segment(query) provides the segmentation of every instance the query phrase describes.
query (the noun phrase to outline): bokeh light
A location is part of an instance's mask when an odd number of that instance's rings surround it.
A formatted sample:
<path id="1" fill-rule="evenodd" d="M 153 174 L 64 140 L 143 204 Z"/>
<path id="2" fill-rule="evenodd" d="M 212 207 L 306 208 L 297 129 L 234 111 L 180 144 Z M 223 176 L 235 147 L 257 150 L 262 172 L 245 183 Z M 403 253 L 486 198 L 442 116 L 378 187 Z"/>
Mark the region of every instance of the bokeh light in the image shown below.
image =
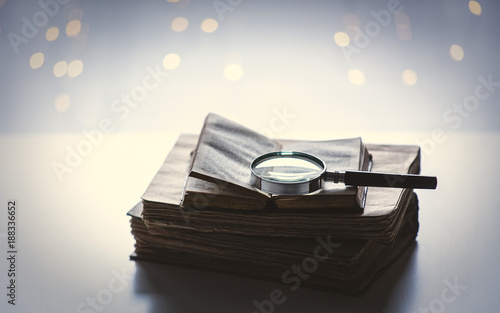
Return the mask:
<path id="1" fill-rule="evenodd" d="M 167 2 L 172 3 L 176 3 L 180 0 L 167 0 Z"/>
<path id="2" fill-rule="evenodd" d="M 230 81 L 237 81 L 241 79 L 243 75 L 243 70 L 241 66 L 237 64 L 230 64 L 225 67 L 224 74 L 225 78 Z"/>
<path id="3" fill-rule="evenodd" d="M 79 76 L 82 73 L 83 69 L 83 62 L 80 60 L 75 60 L 71 62 L 70 62 L 67 68 L 67 70 L 68 76 L 73 77 Z"/>
<path id="4" fill-rule="evenodd" d="M 401 27 L 398 25 L 396 29 L 397 36 L 401 39 L 404 40 L 410 40 L 412 37 L 412 32 L 411 28 L 407 27 Z"/>
<path id="5" fill-rule="evenodd" d="M 207 19 L 206 19 L 202 22 L 201 27 L 202 31 L 206 32 L 207 33 L 211 33 L 217 30 L 218 26 L 218 22 L 216 20 L 209 18 Z"/>
<path id="6" fill-rule="evenodd" d="M 394 15 L 394 21 L 396 25 L 396 32 L 398 37 L 403 40 L 410 40 L 412 37 L 412 31 L 410 27 L 410 20 L 409 16 L 405 13 L 401 12 Z"/>
<path id="7" fill-rule="evenodd" d="M 401 12 L 394 15 L 394 21 L 397 26 L 403 28 L 409 28 L 410 26 L 410 20 L 409 16 L 405 13 L 403 12 Z"/>
<path id="8" fill-rule="evenodd" d="M 68 14 L 67 19 L 68 17 L 68 21 L 75 20 L 81 20 L 83 17 L 83 10 L 80 8 L 76 7 L 72 9 L 71 10 Z"/>
<path id="9" fill-rule="evenodd" d="M 416 84 L 418 80 L 417 74 L 412 70 L 408 69 L 406 70 L 404 70 L 401 75 L 401 81 L 407 86 L 412 86 Z"/>
<path id="10" fill-rule="evenodd" d="M 352 30 L 358 28 L 360 28 L 361 24 L 361 22 L 358 16 L 352 13 L 347 13 L 343 15 L 343 22 L 346 29 L 348 29 Z"/>
<path id="11" fill-rule="evenodd" d="M 172 4 L 178 9 L 183 9 L 187 7 L 190 3 L 191 0 L 179 0 L 175 1 L 171 1 Z M 167 2 L 169 2 L 168 0 Z"/>
<path id="12" fill-rule="evenodd" d="M 54 106 L 56 110 L 60 113 L 64 113 L 64 112 L 68 111 L 71 105 L 71 101 L 70 97 L 66 94 L 64 93 L 60 93 L 62 94 L 57 95 L 54 101 Z"/>
<path id="13" fill-rule="evenodd" d="M 63 76 L 67 73 L 67 69 L 68 67 L 67 62 L 63 61 L 59 61 L 61 62 L 58 62 L 54 65 L 53 70 L 54 76 L 58 77 L 62 77 Z"/>
<path id="14" fill-rule="evenodd" d="M 451 57 L 454 61 L 461 61 L 464 57 L 464 52 L 461 46 L 457 45 L 452 45 L 449 52 Z"/>
<path id="15" fill-rule="evenodd" d="M 80 20 L 72 20 L 68 22 L 66 26 L 66 33 L 68 37 L 74 37 L 78 35 L 80 33 L 81 29 L 81 24 Z"/>
<path id="16" fill-rule="evenodd" d="M 469 9 L 471 12 L 472 13 L 479 16 L 480 14 L 481 16 L 482 9 L 480 4 L 476 1 L 469 1 Z"/>
<path id="17" fill-rule="evenodd" d="M 364 85 L 366 81 L 366 77 L 364 73 L 361 70 L 357 69 L 350 69 L 348 72 L 348 78 L 351 83 L 355 85 Z"/>
<path id="18" fill-rule="evenodd" d="M 30 66 L 32 69 L 36 69 L 41 67 L 43 65 L 44 61 L 44 54 L 41 52 L 36 52 L 38 53 L 34 53 L 30 58 Z"/>
<path id="19" fill-rule="evenodd" d="M 189 23 L 187 19 L 183 17 L 175 17 L 171 24 L 172 31 L 173 30 L 177 32 L 181 32 L 187 29 Z"/>
<path id="20" fill-rule="evenodd" d="M 170 70 L 174 69 L 178 67 L 180 63 L 180 56 L 174 53 L 172 53 L 167 55 L 166 55 L 163 60 L 163 67 L 168 70 Z"/>
<path id="21" fill-rule="evenodd" d="M 350 42 L 350 39 L 348 35 L 344 32 L 336 32 L 334 36 L 335 43 L 339 46 L 342 47 L 348 46 Z"/>
<path id="22" fill-rule="evenodd" d="M 5 4 L 6 0 L 0 0 L 0 8 Z"/>
<path id="23" fill-rule="evenodd" d="M 87 39 L 89 32 L 89 25 L 86 23 L 82 23 L 80 32 L 77 37 L 74 38 L 72 44 L 72 49 L 75 51 L 81 51 L 85 47 L 87 43 Z"/>
<path id="24" fill-rule="evenodd" d="M 51 27 L 47 29 L 46 34 L 46 40 L 50 42 L 53 41 L 54 41 L 58 38 L 59 34 L 59 30 L 58 27 Z"/>

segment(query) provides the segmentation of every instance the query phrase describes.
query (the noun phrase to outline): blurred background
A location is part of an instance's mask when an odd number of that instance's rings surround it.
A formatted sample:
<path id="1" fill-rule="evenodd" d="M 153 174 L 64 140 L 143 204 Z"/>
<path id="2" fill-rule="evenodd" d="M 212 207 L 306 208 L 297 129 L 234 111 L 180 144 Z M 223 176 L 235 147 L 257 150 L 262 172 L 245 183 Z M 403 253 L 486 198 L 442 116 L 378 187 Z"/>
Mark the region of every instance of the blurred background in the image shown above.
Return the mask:
<path id="1" fill-rule="evenodd" d="M 349 1 L 219 0 L 211 1 L 177 0 L 158 1 L 64 0 L 18 1 L 0 0 L 0 52 L 1 84 L 0 133 L 79 133 L 98 128 L 103 119 L 111 132 L 198 132 L 208 111 L 234 119 L 271 137 L 306 131 L 333 134 L 340 131 L 410 131 L 431 132 L 437 128 L 445 132 L 464 131 L 499 131 L 500 63 L 497 58 L 500 47 L 500 3 L 496 1 L 436 1 L 414 0 Z"/>

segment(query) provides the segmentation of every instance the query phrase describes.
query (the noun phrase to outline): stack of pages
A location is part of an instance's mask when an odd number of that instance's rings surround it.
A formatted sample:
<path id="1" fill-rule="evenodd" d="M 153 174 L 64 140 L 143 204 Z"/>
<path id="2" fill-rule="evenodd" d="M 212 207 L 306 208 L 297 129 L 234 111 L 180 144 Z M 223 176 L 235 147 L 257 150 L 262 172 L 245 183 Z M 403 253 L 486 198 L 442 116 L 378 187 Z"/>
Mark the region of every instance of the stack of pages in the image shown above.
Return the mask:
<path id="1" fill-rule="evenodd" d="M 418 229 L 418 199 L 411 189 L 346 186 L 327 182 L 321 191 L 301 196 L 276 196 L 257 191 L 251 184 L 250 162 L 257 157 L 268 152 L 284 150 L 310 153 L 322 159 L 330 170 L 369 170 L 385 172 L 418 174 L 420 169 L 420 148 L 415 146 L 363 144 L 360 138 L 320 141 L 271 140 L 245 127 L 214 114 L 209 114 L 199 136 L 186 134 L 180 136 L 138 204 L 130 211 L 132 231 L 136 242 L 132 259 L 190 266 L 279 282 L 290 286 L 292 290 L 304 286 L 357 295 L 363 292 L 370 283 L 408 247 L 414 243 Z"/>

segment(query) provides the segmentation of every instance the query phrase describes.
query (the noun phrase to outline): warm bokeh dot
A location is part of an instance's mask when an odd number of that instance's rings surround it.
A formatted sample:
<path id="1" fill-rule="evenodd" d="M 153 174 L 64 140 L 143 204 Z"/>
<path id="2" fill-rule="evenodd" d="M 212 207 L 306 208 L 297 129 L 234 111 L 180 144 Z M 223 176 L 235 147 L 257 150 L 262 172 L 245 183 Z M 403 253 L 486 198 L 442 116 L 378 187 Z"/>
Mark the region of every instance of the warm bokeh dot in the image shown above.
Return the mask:
<path id="1" fill-rule="evenodd" d="M 178 67 L 180 63 L 180 56 L 174 53 L 172 53 L 167 55 L 166 55 L 163 60 L 163 67 L 168 70 L 170 70 L 174 69 Z"/>
<path id="2" fill-rule="evenodd" d="M 55 77 L 60 77 L 64 76 L 67 72 L 67 68 L 68 68 L 67 62 L 63 61 L 59 61 L 61 62 L 57 62 L 54 66 L 53 71 Z"/>
<path id="3" fill-rule="evenodd" d="M 81 24 L 80 20 L 72 20 L 68 22 L 66 26 L 66 33 L 68 37 L 74 37 L 78 35 L 80 33 L 81 29 Z"/>
<path id="4" fill-rule="evenodd" d="M 47 41 L 52 42 L 50 41 L 55 41 L 57 39 L 59 35 L 59 31 L 58 27 L 50 27 L 46 32 L 46 37 Z"/>
<path id="5" fill-rule="evenodd" d="M 60 93 L 62 94 L 57 95 L 54 101 L 54 106 L 57 112 L 62 113 L 68 111 L 71 105 L 71 101 L 70 97 L 66 94 L 64 93 Z"/>
<path id="6" fill-rule="evenodd" d="M 412 86 L 416 84 L 418 80 L 417 74 L 412 70 L 408 69 L 402 72 L 401 77 L 402 82 L 407 86 Z"/>
<path id="7" fill-rule="evenodd" d="M 343 15 L 343 22 L 346 29 L 353 29 L 360 28 L 361 24 L 361 22 L 358 16 L 352 13 L 347 13 Z"/>
<path id="8" fill-rule="evenodd" d="M 364 73 L 361 70 L 357 69 L 350 69 L 348 72 L 348 78 L 351 83 L 355 85 L 364 85 L 366 81 L 366 77 Z"/>
<path id="9" fill-rule="evenodd" d="M 336 32 L 334 36 L 335 43 L 339 46 L 342 47 L 348 46 L 350 42 L 350 39 L 347 33 L 343 32 Z"/>
<path id="10" fill-rule="evenodd" d="M 461 46 L 457 45 L 452 45 L 449 52 L 451 57 L 454 61 L 461 61 L 464 57 L 464 52 Z"/>
<path id="11" fill-rule="evenodd" d="M 187 29 L 189 23 L 187 19 L 183 17 L 175 17 L 171 24 L 172 31 L 173 30 L 177 32 L 181 32 Z"/>
<path id="12" fill-rule="evenodd" d="M 30 66 L 32 69 L 36 69 L 41 67 L 43 65 L 44 61 L 44 54 L 41 52 L 36 52 L 38 53 L 34 53 L 30 58 Z"/>
<path id="13" fill-rule="evenodd" d="M 180 1 L 178 0 L 167 0 L 167 2 L 172 3 L 176 3 Z"/>
<path id="14" fill-rule="evenodd" d="M 81 20 L 83 17 L 83 10 L 80 8 L 76 7 L 72 9 L 71 10 L 68 14 L 68 21 L 75 20 Z"/>
<path id="15" fill-rule="evenodd" d="M 406 13 L 402 12 L 401 12 L 394 15 L 394 21 L 397 26 L 403 28 L 409 28 L 410 26 L 410 19 Z"/>
<path id="16" fill-rule="evenodd" d="M 83 62 L 80 60 L 75 60 L 71 62 L 70 62 L 67 69 L 68 76 L 73 77 L 79 76 L 82 73 L 83 69 Z"/>
<path id="17" fill-rule="evenodd" d="M 399 24 L 396 29 L 397 36 L 401 39 L 404 40 L 410 40 L 412 37 L 412 32 L 411 28 L 404 26 L 400 27 Z"/>
<path id="18" fill-rule="evenodd" d="M 230 81 L 237 81 L 241 79 L 243 75 L 243 70 L 241 66 L 237 64 L 230 64 L 225 67 L 224 74 L 225 78 Z"/>
<path id="19" fill-rule="evenodd" d="M 202 31 L 206 32 L 207 33 L 211 33 L 217 30 L 218 26 L 218 22 L 216 20 L 209 18 L 207 19 L 206 19 L 202 22 L 201 27 Z"/>
<path id="20" fill-rule="evenodd" d="M 469 9 L 471 12 L 472 13 L 479 16 L 480 14 L 481 16 L 482 9 L 480 4 L 476 1 L 469 1 Z"/>
<path id="21" fill-rule="evenodd" d="M 403 40 L 410 40 L 412 37 L 412 31 L 410 27 L 410 19 L 406 13 L 402 12 L 401 12 L 394 15 L 394 21 L 396 25 L 396 32 L 398 37 Z"/>

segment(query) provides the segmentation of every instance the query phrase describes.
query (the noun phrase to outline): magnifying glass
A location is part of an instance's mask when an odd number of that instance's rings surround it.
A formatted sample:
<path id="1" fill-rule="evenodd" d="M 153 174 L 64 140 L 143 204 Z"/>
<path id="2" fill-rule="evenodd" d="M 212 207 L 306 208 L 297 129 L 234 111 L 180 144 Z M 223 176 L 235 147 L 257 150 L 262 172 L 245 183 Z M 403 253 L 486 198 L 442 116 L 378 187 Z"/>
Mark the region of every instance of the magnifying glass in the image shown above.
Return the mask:
<path id="1" fill-rule="evenodd" d="M 326 164 L 320 159 L 310 154 L 301 152 L 289 151 L 279 151 L 265 154 L 258 157 L 251 163 L 251 183 L 258 189 L 267 193 L 278 195 L 298 195 L 310 193 L 321 189 L 326 181 L 331 181 L 335 183 L 342 183 L 353 186 L 391 187 L 398 188 L 431 189 L 435 189 L 437 185 L 437 178 L 432 176 L 425 176 L 409 174 L 381 173 L 362 171 L 346 171 L 342 172 L 336 171 L 331 172 L 327 171 Z"/>

